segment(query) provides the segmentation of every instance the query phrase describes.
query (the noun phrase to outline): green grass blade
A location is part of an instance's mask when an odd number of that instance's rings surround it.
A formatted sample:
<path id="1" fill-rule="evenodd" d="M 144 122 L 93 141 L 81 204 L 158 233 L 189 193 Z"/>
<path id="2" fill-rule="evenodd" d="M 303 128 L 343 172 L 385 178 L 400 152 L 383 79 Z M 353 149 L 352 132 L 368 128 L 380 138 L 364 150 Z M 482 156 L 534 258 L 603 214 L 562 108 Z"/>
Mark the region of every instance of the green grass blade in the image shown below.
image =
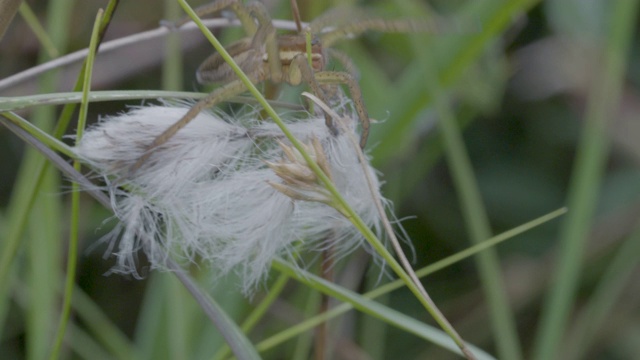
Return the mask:
<path id="1" fill-rule="evenodd" d="M 64 297 L 61 315 L 56 337 L 50 357 L 53 360 L 58 359 L 67 327 L 71 314 L 71 306 L 76 272 L 79 241 L 80 191 L 80 185 L 74 182 L 72 185 L 71 206 L 71 214 L 70 235 L 67 259 L 66 278 L 64 289 Z M 99 29 L 103 14 L 103 10 L 99 9 L 95 20 L 89 48 L 90 49 L 84 72 L 83 90 L 83 94 L 78 121 L 76 136 L 76 141 L 80 141 L 82 137 L 86 123 L 88 108 L 88 95 L 90 90 L 94 60 L 97 49 Z M 79 172 L 81 165 L 77 159 L 74 163 L 74 169 Z"/>
<path id="2" fill-rule="evenodd" d="M 457 354 L 462 355 L 460 348 L 447 334 L 400 312 L 382 305 L 353 292 L 325 280 L 282 261 L 274 261 L 273 267 L 293 278 L 317 290 L 342 301 L 347 302 L 355 308 L 360 311 L 380 319 L 392 325 L 417 336 L 432 342 L 437 345 L 453 352 Z M 494 359 L 491 355 L 476 347 L 466 344 L 478 359 Z"/>
<path id="3" fill-rule="evenodd" d="M 0 0 L 0 39 L 1 41 L 7 29 L 11 23 L 15 15 L 18 11 L 22 0 Z"/>
<path id="4" fill-rule="evenodd" d="M 474 246 L 438 261 L 417 271 L 416 274 L 421 278 L 425 277 L 436 272 L 472 256 L 484 250 L 495 246 L 502 242 L 514 237 L 552 220 L 566 213 L 566 208 L 561 208 L 503 233 Z M 350 304 L 346 303 L 338 306 L 325 313 L 317 315 L 303 322 L 292 327 L 287 332 L 275 334 L 256 345 L 261 351 L 269 349 L 286 341 L 300 333 L 308 330 L 323 322 L 345 313 L 354 307 Z M 398 279 L 390 282 L 362 295 L 364 298 L 373 299 L 401 288 L 405 285 L 403 281 Z"/>
<path id="5" fill-rule="evenodd" d="M 438 309 L 435 304 L 421 288 L 421 284 L 413 282 L 410 276 L 375 235 L 366 225 L 350 205 L 346 202 L 333 183 L 306 151 L 300 141 L 295 138 L 278 115 L 255 86 L 211 32 L 207 29 L 187 2 L 183 0 L 179 0 L 182 7 L 197 25 L 205 36 L 244 84 L 248 90 L 260 103 L 266 112 L 278 126 L 287 138 L 300 153 L 310 168 L 332 196 L 335 203 L 334 207 L 346 217 L 362 234 L 367 241 L 398 276 L 406 282 L 409 289 L 438 323 L 465 352 L 464 342 Z"/>
<path id="6" fill-rule="evenodd" d="M 110 0 L 105 9 L 98 31 L 98 42 L 95 49 L 99 49 L 103 38 L 111 22 L 114 13 L 120 0 Z M 56 138 L 60 138 L 65 132 L 68 127 L 69 123 L 76 108 L 76 104 L 72 103 L 64 105 L 53 133 Z M 85 69 L 87 65 L 87 61 L 85 58 L 78 77 L 74 86 L 73 91 L 79 91 L 83 88 Z M 87 58 L 91 55 L 87 54 Z"/>
<path id="7" fill-rule="evenodd" d="M 573 330 L 567 342 L 563 346 L 565 353 L 562 358 L 568 360 L 578 360 L 587 358 L 586 354 L 589 350 L 591 344 L 595 343 L 594 339 L 603 326 L 612 310 L 631 280 L 636 279 L 632 276 L 640 261 L 637 256 L 640 252 L 640 227 L 636 229 L 617 250 L 612 260 L 600 278 L 599 284 L 574 323 Z"/>
<path id="8" fill-rule="evenodd" d="M 269 292 L 260 302 L 247 317 L 240 327 L 245 334 L 248 334 L 263 317 L 271 305 L 276 301 L 283 291 L 286 284 L 288 283 L 289 277 L 285 275 L 280 275 L 276 281 L 269 287 Z M 223 346 L 213 357 L 213 359 L 220 360 L 225 359 L 230 353 L 230 348 L 227 346 Z"/>
<path id="9" fill-rule="evenodd" d="M 25 119 L 12 112 L 6 112 L 4 113 L 0 113 L 0 115 L 19 127 L 24 130 L 43 145 L 55 151 L 57 151 L 72 158 L 76 156 L 71 148 L 61 141 L 51 136 Z"/>
<path id="10" fill-rule="evenodd" d="M 0 288 L 9 289 L 11 280 L 9 274 L 21 244 L 20 240 L 26 226 L 29 214 L 33 208 L 45 182 L 45 173 L 49 167 L 47 162 L 40 156 L 33 154 L 33 151 L 27 151 L 16 181 L 11 199 L 7 210 L 9 214 L 7 236 L 4 240 L 3 250 L 0 259 Z M 58 1 L 48 15 L 57 20 L 50 22 L 60 27 L 67 25 L 68 3 L 64 1 Z M 101 30 L 106 30 L 108 22 L 118 0 L 110 0 Z M 62 45 L 66 42 L 63 30 L 56 30 L 51 33 L 52 40 Z M 52 83 L 55 78 L 53 72 L 41 76 L 43 83 Z M 54 117 L 50 108 L 45 114 L 38 110 L 34 115 L 34 119 L 41 117 Z M 53 134 L 58 138 L 62 136 L 66 127 L 58 126 Z M 48 194 L 58 194 L 59 185 L 44 191 Z M 83 74 L 81 73 L 76 85 L 76 90 L 80 89 Z M 53 85 L 43 88 L 44 93 L 53 92 Z M 45 243 L 54 246 L 57 242 L 50 238 Z M 44 221 L 39 221 L 38 227 L 47 227 Z M 36 123 L 36 127 L 47 129 L 45 125 Z M 50 234 L 56 234 L 52 225 L 49 229 Z M 49 255 L 53 258 L 55 251 L 50 251 Z M 8 298 L 0 298 L 0 301 L 5 302 Z M 46 245 L 44 248 L 36 247 L 47 252 Z M 69 118 L 74 111 L 70 110 L 68 114 Z M 60 211 L 56 210 L 52 212 L 60 215 Z M 45 199 L 50 200 L 54 198 L 50 196 Z M 0 314 L 3 319 L 5 314 Z M 58 46 L 60 49 L 66 46 Z M 1 310 L 5 306 L 0 306 Z"/>
<path id="11" fill-rule="evenodd" d="M 138 316 L 136 329 L 133 337 L 137 346 L 136 359 L 143 360 L 151 360 L 156 358 L 158 353 L 159 348 L 164 349 L 166 344 L 162 344 L 165 319 L 166 310 L 165 307 L 166 302 L 163 297 L 166 293 L 165 289 L 166 281 L 164 274 L 157 273 L 151 275 L 148 281 L 143 298 L 141 303 L 140 312 Z"/>
<path id="12" fill-rule="evenodd" d="M 74 340 L 69 343 L 70 349 L 82 359 L 103 360 L 110 360 L 114 358 L 107 352 L 90 336 L 82 329 L 78 326 L 72 323 L 69 328 L 69 338 Z"/>
<path id="13" fill-rule="evenodd" d="M 44 51 L 46 51 L 50 58 L 57 58 L 60 54 L 52 40 L 49 36 L 47 32 L 40 23 L 35 15 L 29 6 L 26 2 L 22 2 L 19 9 L 20 14 L 31 29 L 39 41 Z"/>
<path id="14" fill-rule="evenodd" d="M 436 49 L 444 53 L 443 58 L 438 61 L 442 64 L 438 74 L 439 82 L 443 88 L 447 89 L 455 84 L 469 67 L 481 57 L 489 43 L 495 40 L 511 23 L 514 18 L 541 2 L 541 0 L 486 0 L 469 2 L 463 17 L 470 21 L 479 23 L 479 30 L 454 40 L 451 36 L 445 44 L 446 50 Z M 384 139 L 371 151 L 376 164 L 383 165 L 409 148 L 412 143 L 415 121 L 422 118 L 417 115 L 433 102 L 433 94 L 425 93 L 423 73 L 422 64 L 415 62 L 405 72 L 406 76 L 396 83 L 393 88 L 393 92 L 402 96 L 396 96 L 387 112 L 393 116 L 393 121 L 384 122 L 372 127 L 371 134 L 372 141 Z M 372 108 L 377 104 L 367 104 Z"/>
<path id="15" fill-rule="evenodd" d="M 79 288 L 75 287 L 73 294 L 73 307 L 76 312 L 78 317 L 83 322 L 85 331 L 90 332 L 96 341 L 100 343 L 110 353 L 111 358 L 122 360 L 134 359 L 134 348 L 132 343 L 122 331 L 114 324 L 91 298 Z M 72 322 L 69 329 L 72 330 L 75 325 Z M 76 342 L 74 336 L 69 337 L 75 340 L 68 343 Z"/>
<path id="16" fill-rule="evenodd" d="M 175 263 L 169 263 L 168 265 L 174 274 L 191 294 L 215 325 L 221 333 L 237 358 L 242 360 L 257 359 L 261 359 L 254 347 L 234 321 L 214 299 L 199 288 L 195 282 Z"/>
<path id="17" fill-rule="evenodd" d="M 445 87 L 440 81 L 434 62 L 419 43 L 414 44 L 419 61 L 425 68 L 425 85 L 433 101 L 438 120 L 439 128 L 443 136 L 447 162 L 453 178 L 468 235 L 473 244 L 478 244 L 492 236 L 489 220 L 461 132 L 446 94 Z M 506 289 L 501 272 L 498 256 L 494 249 L 489 249 L 477 256 L 477 263 L 480 277 L 488 305 L 494 339 L 497 345 L 499 358 L 518 360 L 523 358 L 522 350 L 517 335 L 517 329 L 514 315 L 510 307 Z"/>
<path id="18" fill-rule="evenodd" d="M 180 91 L 144 90 L 110 90 L 106 91 L 93 91 L 89 96 L 90 102 L 120 101 L 128 100 L 151 99 L 198 99 L 206 97 L 207 93 Z M 15 97 L 0 97 L 0 112 L 15 111 L 37 106 L 50 105 L 73 104 L 80 103 L 82 98 L 82 92 L 64 92 L 60 93 L 39 94 Z M 295 110 L 300 110 L 304 109 L 300 105 L 279 101 L 270 100 L 269 102 L 272 106 Z M 238 96 L 227 100 L 227 102 L 256 104 L 257 100 L 246 97 Z"/>
<path id="19" fill-rule="evenodd" d="M 166 335 L 169 358 L 174 359 L 187 359 L 192 357 L 189 352 L 188 339 L 190 321 L 189 317 L 190 309 L 187 305 L 188 299 L 183 287 L 177 279 L 173 277 L 162 277 L 165 281 L 164 288 L 165 312 L 167 316 L 165 329 Z"/>
<path id="20" fill-rule="evenodd" d="M 47 357 L 58 320 L 59 280 L 61 278 L 63 241 L 62 236 L 62 197 L 59 191 L 61 183 L 59 173 L 52 168 L 42 173 L 43 179 L 41 188 L 29 195 L 37 198 L 32 209 L 28 212 L 29 226 L 25 230 L 30 241 L 22 243 L 26 250 L 29 270 L 25 279 L 28 288 L 30 305 L 26 309 L 26 353 L 28 359 L 42 359 Z M 73 0 L 50 2 L 47 7 L 46 19 L 47 31 L 55 45 L 61 51 L 67 48 L 71 15 L 73 8 Z M 55 117 L 55 108 L 38 108 L 33 112 L 32 123 L 46 132 L 51 131 Z M 40 78 L 38 92 L 51 92 L 58 86 L 59 72 L 55 71 L 45 74 Z M 44 159 L 33 149 L 28 149 L 24 163 L 33 170 L 45 168 Z M 39 62 L 49 60 L 46 51 L 40 51 Z M 39 176 L 33 171 L 23 176 Z"/>
<path id="21" fill-rule="evenodd" d="M 602 66 L 591 84 L 584 126 L 578 148 L 567 201 L 570 212 L 561 229 L 559 253 L 557 259 L 558 268 L 552 287 L 546 298 L 536 338 L 533 359 L 542 360 L 556 358 L 559 345 L 563 337 L 576 294 L 584 247 L 591 225 L 605 163 L 608 154 L 609 144 L 607 129 L 607 123 L 614 115 L 619 104 L 627 60 L 633 35 L 638 4 L 637 0 L 617 0 L 611 2 L 612 10 L 608 24 L 610 24 L 609 32 L 603 42 L 606 46 L 603 56 Z"/>
<path id="22" fill-rule="evenodd" d="M 165 328 L 169 358 L 176 359 L 183 359 L 192 358 L 193 354 L 189 352 L 188 338 L 190 330 L 195 333 L 196 329 L 189 329 L 196 324 L 189 321 L 191 307 L 187 306 L 188 296 L 179 282 L 174 277 L 162 277 L 166 312 L 166 324 Z M 180 90 L 182 86 L 182 69 L 183 65 L 180 40 L 180 35 L 172 31 L 165 40 L 165 54 L 162 66 L 162 90 Z M 163 4 L 164 16 L 166 20 L 177 20 L 181 15 L 180 5 L 174 0 L 165 0 Z"/>

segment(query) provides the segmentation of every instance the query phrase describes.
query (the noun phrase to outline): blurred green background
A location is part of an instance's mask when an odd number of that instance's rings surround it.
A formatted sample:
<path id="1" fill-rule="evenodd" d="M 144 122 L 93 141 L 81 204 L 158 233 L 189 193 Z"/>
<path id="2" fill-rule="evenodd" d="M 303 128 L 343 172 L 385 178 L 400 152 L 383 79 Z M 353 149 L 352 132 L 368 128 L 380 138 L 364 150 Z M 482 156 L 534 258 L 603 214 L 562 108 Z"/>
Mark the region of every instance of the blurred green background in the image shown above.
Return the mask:
<path id="1" fill-rule="evenodd" d="M 469 247 L 474 242 L 500 233 L 563 206 L 569 206 L 569 214 L 495 247 L 496 261 L 468 259 L 426 278 L 423 284 L 457 330 L 468 341 L 501 358 L 561 359 L 640 359 L 640 329 L 639 236 L 636 228 L 640 204 L 640 139 L 637 6 L 630 0 L 508 0 L 438 1 L 369 1 L 356 3 L 383 17 L 427 19 L 430 10 L 444 17 L 444 26 L 431 34 L 382 34 L 374 31 L 336 46 L 349 55 L 358 67 L 364 99 L 374 124 L 367 148 L 385 183 L 384 190 L 416 251 L 414 267 L 419 268 Z M 116 340 L 108 342 L 83 319 L 75 320 L 63 358 L 211 358 L 220 340 L 192 301 L 170 275 L 153 273 L 143 280 L 105 274 L 114 262 L 103 257 L 107 245 L 92 246 L 115 225 L 109 213 L 86 196 L 81 205 L 81 247 L 77 283 L 100 318 L 92 319 Z M 63 277 L 70 184 L 58 173 L 35 200 L 46 209 L 34 210 L 12 268 L 12 286 L 2 289 L 0 359 L 40 359 L 48 353 L 58 319 L 60 287 L 46 281 Z M 91 90 L 159 89 L 166 87 L 167 69 L 178 66 L 183 90 L 201 90 L 194 77 L 195 69 L 213 50 L 199 33 L 192 33 L 179 42 L 183 49 L 167 47 L 164 39 L 140 43 L 97 56 Z M 450 353 L 356 312 L 333 324 L 340 339 L 332 358 L 346 359 L 439 359 L 456 358 Z M 95 14 L 106 1 L 27 1 L 44 26 L 60 28 L 48 32 L 63 54 L 87 47 Z M 25 162 L 25 144 L 4 128 L 0 128 L 0 246 L 11 227 L 12 203 Z M 161 19 L 176 19 L 183 15 L 171 1 L 138 0 L 121 2 L 104 41 L 156 28 Z M 0 43 L 0 80 L 47 60 L 41 45 L 22 17 L 18 14 Z M 258 340 L 308 316 L 306 292 L 291 284 L 250 338 Z M 0 98 L 70 90 L 79 70 L 76 65 L 57 69 L 56 86 L 45 90 L 43 76 L 0 89 Z M 493 285 L 506 292 L 513 318 L 516 350 L 496 343 L 495 308 L 502 305 L 486 292 Z M 230 283 L 211 285 L 214 296 L 239 320 L 263 294 L 245 300 Z M 408 291 L 399 290 L 385 299 L 387 305 L 422 320 L 427 315 Z M 262 354 L 269 359 L 309 358 L 300 337 Z M 91 103 L 89 120 L 124 111 L 127 105 L 141 105 L 142 101 Z M 304 22 L 346 1 L 298 1 Z M 291 19 L 289 1 L 264 1 L 275 19 Z M 464 171 L 465 159 L 450 153 L 458 129 L 473 173 Z M 377 284 L 378 272 L 361 270 L 366 275 L 350 285 L 358 291 Z M 53 117 L 60 108 L 52 107 L 20 111 L 26 119 Z M 238 29 L 216 31 L 225 44 L 243 34 Z M 356 253 L 340 268 L 356 272 L 345 264 L 366 262 L 366 255 Z M 166 329 L 178 324 L 181 338 L 175 340 Z M 131 352 L 110 349 L 121 340 Z M 474 191 L 478 189 L 481 203 L 473 206 Z M 296 91 L 281 96 L 297 102 Z M 454 131 L 448 135 L 442 124 L 447 121 Z M 501 273 L 480 270 L 498 266 Z M 625 17 L 631 18 L 629 29 L 623 26 Z M 172 342 L 186 345 L 178 352 Z"/>

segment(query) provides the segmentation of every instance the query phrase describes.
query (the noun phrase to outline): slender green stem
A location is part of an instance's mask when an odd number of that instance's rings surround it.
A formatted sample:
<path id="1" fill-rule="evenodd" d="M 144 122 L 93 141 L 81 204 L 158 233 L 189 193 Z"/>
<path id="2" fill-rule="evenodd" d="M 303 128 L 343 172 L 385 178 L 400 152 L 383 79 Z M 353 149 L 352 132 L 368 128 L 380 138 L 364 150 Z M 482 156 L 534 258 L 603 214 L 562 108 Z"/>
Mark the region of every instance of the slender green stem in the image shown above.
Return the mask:
<path id="1" fill-rule="evenodd" d="M 59 315 L 59 280 L 62 276 L 64 255 L 63 220 L 63 208 L 62 197 L 59 193 L 60 185 L 60 174 L 46 164 L 46 160 L 33 148 L 28 148 L 23 159 L 22 166 L 31 169 L 16 179 L 17 184 L 26 177 L 43 176 L 42 185 L 33 195 L 37 200 L 27 214 L 29 225 L 23 230 L 29 235 L 20 242 L 24 248 L 28 267 L 27 278 L 30 305 L 25 312 L 26 324 L 26 344 L 27 358 L 48 358 Z M 74 0 L 60 0 L 47 3 L 46 20 L 48 34 L 61 52 L 66 49 L 70 40 L 70 29 Z M 31 113 L 29 121 L 48 133 L 52 130 L 55 118 L 55 109 L 50 107 L 34 109 Z M 61 74 L 58 70 L 44 74 L 38 80 L 38 92 L 44 93 L 53 91 L 58 85 Z M 44 50 L 38 53 L 38 63 L 50 59 Z M 38 175 L 34 170 L 45 168 L 49 169 Z"/>
<path id="2" fill-rule="evenodd" d="M 425 297 L 418 287 L 386 248 L 342 196 L 328 176 L 322 171 L 318 165 L 305 150 L 303 145 L 289 130 L 275 111 L 251 81 L 235 62 L 231 56 L 217 39 L 201 21 L 193 10 L 185 0 L 178 0 L 185 11 L 197 25 L 205 36 L 240 79 L 250 92 L 254 96 L 292 144 L 298 150 L 309 166 L 322 183 L 335 199 L 337 209 L 358 229 L 373 248 L 389 265 L 394 272 L 405 282 L 410 290 L 437 322 L 454 340 L 461 349 L 466 348 L 464 343 L 454 330 L 429 299 Z"/>
<path id="3" fill-rule="evenodd" d="M 20 238 L 26 226 L 29 214 L 34 206 L 36 197 L 41 191 L 44 181 L 45 173 L 49 167 L 49 163 L 38 157 L 37 163 L 25 165 L 25 171 L 19 175 L 16 188 L 12 197 L 8 212 L 11 218 L 8 222 L 10 227 L 4 240 L 4 245 L 0 260 L 0 288 L 4 288 L 9 281 L 9 273 L 21 243 Z M 57 140 L 64 134 L 69 120 L 75 109 L 74 105 L 70 104 L 65 106 L 53 134 Z M 101 25 L 101 35 L 105 32 L 117 4 L 119 0 L 110 0 Z M 4 116 L 23 128 L 28 128 L 31 124 L 24 119 L 15 121 L 18 117 L 5 112 Z M 81 90 L 83 73 L 81 72 L 74 87 L 76 91 Z M 58 148 L 70 157 L 74 154 L 65 146 Z M 6 102 L 6 98 L 0 98 L 0 111 L 5 111 L 1 105 Z M 44 141 L 55 147 L 56 142 Z M 3 16 L 0 11 L 0 18 Z"/>
<path id="4" fill-rule="evenodd" d="M 70 239 L 68 250 L 64 300 L 63 303 L 62 312 L 56 338 L 50 357 L 53 360 L 58 359 L 60 351 L 71 312 L 71 307 L 77 262 L 79 230 L 80 207 L 80 184 L 72 182 Z M 76 137 L 77 142 L 81 140 L 85 128 L 89 101 L 88 96 L 91 84 L 93 66 L 97 49 L 99 29 L 103 14 L 103 10 L 99 9 L 95 20 L 89 48 L 90 49 L 86 63 L 84 75 L 83 90 L 83 95 L 79 115 Z M 78 160 L 74 160 L 74 169 L 79 172 L 81 165 Z"/>
<path id="5" fill-rule="evenodd" d="M 485 0 L 468 2 L 472 16 L 467 20 L 472 21 L 484 20 L 478 26 L 478 31 L 453 42 L 455 50 L 439 61 L 442 66 L 438 74 L 439 80 L 443 87 L 448 88 L 460 81 L 464 74 L 468 72 L 473 64 L 483 55 L 491 42 L 495 40 L 513 24 L 513 20 L 519 17 L 531 8 L 539 4 L 541 0 Z M 415 138 L 412 134 L 415 130 L 415 122 L 420 120 L 419 112 L 427 108 L 434 101 L 433 94 L 424 92 L 424 82 L 422 76 L 416 76 L 416 71 L 410 71 L 411 76 L 404 86 L 394 84 L 394 90 L 404 95 L 387 109 L 390 114 L 403 114 L 401 123 L 396 121 L 381 124 L 372 128 L 372 135 L 374 139 L 382 133 L 386 134 L 383 141 L 371 151 L 376 163 L 382 164 L 392 161 L 392 157 L 398 156 L 398 146 L 407 145 L 411 148 L 409 139 Z M 423 44 L 422 49 L 430 50 Z"/>
<path id="6" fill-rule="evenodd" d="M 281 294 L 289 280 L 289 276 L 281 274 L 269 288 L 269 291 L 266 297 L 260 301 L 260 302 L 252 311 L 242 324 L 241 329 L 245 334 L 249 333 L 257 324 L 260 319 L 262 319 L 266 312 Z M 231 350 L 228 346 L 224 345 L 213 357 L 213 359 L 218 360 L 225 359 L 230 354 Z"/>
<path id="7" fill-rule="evenodd" d="M 58 57 L 60 54 L 48 33 L 47 32 L 40 23 L 36 16 L 31 9 L 27 2 L 22 2 L 19 9 L 20 14 L 31 29 L 40 42 L 43 48 L 47 53 L 49 57 L 54 58 Z"/>
<path id="8" fill-rule="evenodd" d="M 554 219 L 566 213 L 567 208 L 561 208 L 503 233 L 436 262 L 421 269 L 416 271 L 417 276 L 421 278 L 425 277 L 470 257 L 482 251 L 495 246 L 505 241 Z M 256 348 L 261 351 L 270 349 L 288 340 L 297 334 L 311 329 L 320 323 L 336 317 L 345 313 L 353 308 L 353 305 L 349 303 L 344 303 L 332 309 L 327 314 L 320 314 L 308 319 L 303 322 L 291 327 L 285 332 L 278 333 L 256 344 Z M 402 280 L 398 279 L 383 285 L 373 290 L 362 295 L 364 298 L 373 299 L 389 293 L 395 290 L 402 288 L 405 284 Z"/>
<path id="9" fill-rule="evenodd" d="M 295 266 L 280 260 L 275 260 L 273 264 L 274 268 L 290 276 L 300 282 L 323 293 L 350 304 L 356 309 L 362 312 L 386 322 L 391 325 L 430 341 L 453 352 L 466 355 L 450 336 L 442 331 L 435 329 L 420 321 L 410 316 L 404 314 L 396 310 L 380 304 L 353 292 L 312 274 L 300 269 Z M 494 359 L 491 355 L 469 344 L 467 351 L 476 354 L 478 359 Z"/>
<path id="10" fill-rule="evenodd" d="M 414 48 L 425 75 L 424 85 L 433 102 L 438 118 L 438 124 L 443 136 L 447 162 L 453 177 L 468 236 L 475 245 L 492 236 L 487 212 L 485 208 L 467 150 L 463 141 L 461 131 L 455 118 L 442 81 L 432 57 L 422 43 L 413 38 Z M 517 328 L 514 315 L 510 308 L 505 284 L 502 279 L 497 253 L 492 248 L 478 255 L 476 259 L 484 292 L 486 294 L 494 340 L 495 340 L 500 358 L 517 360 L 523 358 L 522 350 L 517 334 Z M 416 12 L 420 10 L 412 7 L 408 11 Z M 405 3 L 406 8 L 411 7 Z"/>
<path id="11" fill-rule="evenodd" d="M 601 329 L 606 328 L 608 318 L 617 303 L 622 300 L 622 295 L 635 279 L 634 274 L 639 264 L 638 254 L 640 254 L 640 227 L 636 227 L 634 231 L 615 252 L 614 256 L 606 269 L 599 278 L 599 282 L 597 287 L 583 309 L 576 318 L 567 341 L 563 346 L 565 351 L 561 358 L 568 360 L 576 360 L 588 358 L 587 354 L 597 342 L 596 336 Z"/>
<path id="12" fill-rule="evenodd" d="M 207 97 L 208 93 L 204 93 L 181 91 L 139 90 L 109 90 L 107 91 L 92 91 L 89 96 L 90 102 L 118 101 L 145 99 L 156 99 L 160 98 L 169 99 L 195 99 Z M 0 112 L 13 111 L 39 106 L 48 105 L 59 105 L 64 104 L 73 105 L 81 102 L 82 96 L 82 92 L 64 92 L 58 93 L 40 94 L 16 97 L 0 97 Z M 278 101 L 269 100 L 269 102 L 272 106 L 296 110 L 304 109 L 299 105 Z M 227 100 L 228 102 L 245 103 L 255 104 L 257 101 L 253 98 L 239 96 Z M 56 138 L 60 135 L 56 132 Z"/>
<path id="13" fill-rule="evenodd" d="M 20 5 L 22 1 L 20 0 L 0 0 L 0 40 L 2 39 L 7 29 L 11 23 L 15 15 L 18 11 Z"/>
<path id="14" fill-rule="evenodd" d="M 191 312 L 191 307 L 187 306 L 189 294 L 183 291 L 183 286 L 177 279 L 170 277 L 163 277 L 164 283 L 162 300 L 168 310 L 166 318 L 166 325 L 163 330 L 168 341 L 168 357 L 172 359 L 188 359 L 189 347 L 189 320 Z M 164 41 L 164 60 L 162 64 L 162 90 L 178 90 L 182 88 L 183 76 L 183 65 L 180 33 L 170 32 Z M 163 0 L 163 14 L 165 20 L 172 21 L 176 20 L 183 14 L 176 0 Z"/>
<path id="15" fill-rule="evenodd" d="M 70 157 L 75 157 L 74 151 L 64 143 L 48 134 L 25 119 L 12 112 L 5 112 L 1 114 L 10 121 L 24 130 L 50 148 Z"/>

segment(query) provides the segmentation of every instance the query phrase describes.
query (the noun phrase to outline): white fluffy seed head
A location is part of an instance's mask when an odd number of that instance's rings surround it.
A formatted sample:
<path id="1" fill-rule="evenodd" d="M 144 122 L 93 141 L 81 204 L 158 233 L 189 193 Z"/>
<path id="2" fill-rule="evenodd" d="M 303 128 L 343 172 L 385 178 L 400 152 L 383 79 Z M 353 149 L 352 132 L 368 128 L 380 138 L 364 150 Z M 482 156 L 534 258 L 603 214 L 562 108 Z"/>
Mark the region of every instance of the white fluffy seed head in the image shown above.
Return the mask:
<path id="1" fill-rule="evenodd" d="M 182 107 L 153 106 L 137 108 L 125 114 L 105 119 L 88 131 L 76 148 L 77 155 L 109 181 L 117 180 L 116 186 L 109 186 L 115 213 L 121 222 L 111 237 L 119 242 L 113 247 L 117 262 L 114 271 L 136 273 L 136 252 L 143 249 L 154 268 L 163 268 L 167 253 L 178 260 L 207 262 L 221 274 L 236 271 L 243 277 L 242 289 L 249 293 L 267 274 L 271 261 L 278 256 L 292 259 L 300 249 L 321 250 L 332 244 L 338 257 L 363 244 L 363 237 L 337 210 L 321 202 L 293 200 L 269 184 L 284 182 L 267 164 L 281 161 L 285 155 L 275 139 L 284 139 L 276 124 L 247 120 L 227 119 L 203 112 L 163 145 L 155 149 L 147 162 L 129 177 L 129 169 L 154 139 L 188 110 Z M 332 135 L 324 124 L 324 117 L 287 123 L 290 130 L 304 143 L 316 138 L 323 151 L 333 181 L 344 198 L 376 233 L 381 234 L 380 218 L 365 177 L 364 168 L 374 180 L 374 192 L 380 196 L 376 171 L 367 164 L 363 167 L 347 134 Z M 348 130 L 354 132 L 355 120 Z"/>

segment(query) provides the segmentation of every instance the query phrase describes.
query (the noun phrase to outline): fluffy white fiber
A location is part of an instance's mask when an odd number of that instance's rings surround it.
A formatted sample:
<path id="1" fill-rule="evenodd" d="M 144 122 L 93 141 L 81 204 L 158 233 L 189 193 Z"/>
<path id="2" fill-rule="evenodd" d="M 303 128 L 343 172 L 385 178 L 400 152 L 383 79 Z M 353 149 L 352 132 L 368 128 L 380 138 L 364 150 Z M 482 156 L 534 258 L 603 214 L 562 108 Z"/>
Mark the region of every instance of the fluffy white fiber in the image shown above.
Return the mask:
<path id="1" fill-rule="evenodd" d="M 295 260 L 295 251 L 324 249 L 330 242 L 339 256 L 361 245 L 364 239 L 351 223 L 333 208 L 320 202 L 295 200 L 283 194 L 268 183 L 284 182 L 265 162 L 282 162 L 283 152 L 274 138 L 285 139 L 274 123 L 224 118 L 203 112 L 165 144 L 154 150 L 145 164 L 131 173 L 130 168 L 154 139 L 187 111 L 184 107 L 151 106 L 136 108 L 125 114 L 103 119 L 98 125 L 88 130 L 76 148 L 77 155 L 107 180 L 114 212 L 121 222 L 111 237 L 111 247 L 117 259 L 116 271 L 136 274 L 136 255 L 139 250 L 144 250 L 154 268 L 163 268 L 167 255 L 184 262 L 206 263 L 223 274 L 234 270 L 242 275 L 242 288 L 248 293 L 264 278 L 273 259 L 278 256 Z M 322 117 L 304 120 L 293 121 L 287 125 L 302 142 L 309 142 L 313 136 L 318 139 L 325 153 L 333 181 L 346 200 L 370 227 L 380 234 L 380 218 L 352 142 L 344 131 L 337 136 L 330 135 Z M 379 197 L 379 184 L 374 170 L 367 163 L 366 168 L 374 180 L 375 191 Z M 348 131 L 354 132 L 355 122 Z"/>

